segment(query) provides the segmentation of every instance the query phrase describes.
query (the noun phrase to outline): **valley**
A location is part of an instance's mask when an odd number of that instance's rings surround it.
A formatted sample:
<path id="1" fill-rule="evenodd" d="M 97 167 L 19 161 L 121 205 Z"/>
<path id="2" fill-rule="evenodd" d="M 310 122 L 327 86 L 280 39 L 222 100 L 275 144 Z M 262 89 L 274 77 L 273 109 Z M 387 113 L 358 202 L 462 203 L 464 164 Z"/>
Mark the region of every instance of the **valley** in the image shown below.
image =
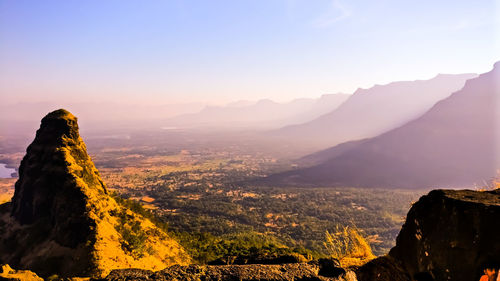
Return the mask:
<path id="1" fill-rule="evenodd" d="M 343 0 L 287 1 L 36 1 L 19 0 L 0 3 L 0 281 L 342 281 L 500 281 L 500 244 L 498 240 L 500 213 L 500 19 L 499 1 L 349 1 Z"/>
<path id="2" fill-rule="evenodd" d="M 133 132 L 128 139 L 102 138 L 91 134 L 87 143 L 90 154 L 108 188 L 124 198 L 140 203 L 144 209 L 155 214 L 199 263 L 209 263 L 232 256 L 238 256 L 250 253 L 250 249 L 260 255 L 283 253 L 294 253 L 317 258 L 329 255 L 325 246 L 325 233 L 347 226 L 356 226 L 367 239 L 376 255 L 384 255 L 392 247 L 409 208 L 426 190 L 378 189 L 323 186 L 314 188 L 255 186 L 251 181 L 277 172 L 293 169 L 298 155 L 304 153 L 305 148 L 284 143 L 279 146 L 271 141 L 263 142 L 255 136 L 247 135 L 244 142 L 241 135 L 226 135 L 222 138 L 207 134 L 150 132 Z M 21 152 L 3 147 L 1 157 L 12 163 L 18 163 Z M 14 179 L 2 179 L 5 193 L 12 194 Z M 229 247 L 216 247 L 221 243 L 233 246 Z"/>

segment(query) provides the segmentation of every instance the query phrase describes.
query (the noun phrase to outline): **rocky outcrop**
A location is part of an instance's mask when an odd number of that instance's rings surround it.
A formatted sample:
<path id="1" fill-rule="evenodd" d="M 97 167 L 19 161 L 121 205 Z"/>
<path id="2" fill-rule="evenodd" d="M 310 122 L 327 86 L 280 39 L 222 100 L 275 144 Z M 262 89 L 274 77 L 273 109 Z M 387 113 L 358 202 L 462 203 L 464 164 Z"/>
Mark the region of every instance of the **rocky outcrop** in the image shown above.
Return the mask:
<path id="1" fill-rule="evenodd" d="M 425 276 L 426 280 L 453 280 L 457 281 L 478 280 L 482 273 L 482 265 L 486 263 L 497 262 L 500 257 L 499 228 L 500 216 L 500 189 L 493 191 L 482 192 L 467 190 L 435 190 L 424 196 L 410 209 L 405 223 L 397 238 L 396 246 L 391 250 L 388 257 L 380 258 L 362 267 L 358 271 L 359 280 L 420 280 L 416 276 Z M 382 274 L 380 279 L 373 279 L 373 277 Z M 395 279 L 390 275 L 403 277 L 399 279 Z M 404 279 L 406 274 L 408 279 Z"/>
<path id="2" fill-rule="evenodd" d="M 327 263 L 294 263 L 274 265 L 264 265 L 260 264 L 244 265 L 201 265 L 179 266 L 173 266 L 160 271 L 154 272 L 143 270 L 129 269 L 112 271 L 106 278 L 100 280 L 112 281 L 125 280 L 162 280 L 197 281 L 204 280 L 209 281 L 224 280 L 247 281 L 255 280 L 264 281 L 283 281 L 287 280 L 318 281 L 355 281 L 356 277 L 353 271 L 346 271 L 340 268 L 333 267 L 329 267 Z"/>
<path id="3" fill-rule="evenodd" d="M 407 219 L 398 236 L 396 245 L 390 252 L 390 256 L 402 262 L 405 269 L 412 275 L 422 272 L 428 272 L 437 280 L 479 280 L 481 270 L 481 265 L 489 259 L 500 258 L 500 191 L 482 192 L 467 190 L 435 190 L 424 196 L 413 206 L 407 215 Z"/>
<path id="4" fill-rule="evenodd" d="M 409 274 L 405 270 L 402 266 L 401 262 L 392 258 L 389 256 L 384 256 L 373 260 L 365 264 L 356 270 L 356 275 L 359 281 L 371 281 L 375 280 L 380 281 L 410 281 L 411 279 Z"/>
<path id="5" fill-rule="evenodd" d="M 61 109 L 50 113 L 42 119 L 41 126 L 21 163 L 19 170 L 19 179 L 16 183 L 12 202 L 0 205 L 0 261 L 21 269 L 29 269 L 43 276 L 55 274 L 62 276 L 101 276 L 107 274 L 111 269 L 134 267 L 157 270 L 173 264 L 186 264 L 190 260 L 180 245 L 147 219 L 121 206 L 108 194 L 106 187 L 86 150 L 85 144 L 79 135 L 76 117 L 67 111 Z"/>
<path id="6" fill-rule="evenodd" d="M 26 270 L 17 270 L 13 269 L 7 264 L 2 264 L 4 265 L 0 265 L 0 280 L 17 281 L 43 281 L 43 279 L 38 276 L 34 273 L 30 271 Z"/>

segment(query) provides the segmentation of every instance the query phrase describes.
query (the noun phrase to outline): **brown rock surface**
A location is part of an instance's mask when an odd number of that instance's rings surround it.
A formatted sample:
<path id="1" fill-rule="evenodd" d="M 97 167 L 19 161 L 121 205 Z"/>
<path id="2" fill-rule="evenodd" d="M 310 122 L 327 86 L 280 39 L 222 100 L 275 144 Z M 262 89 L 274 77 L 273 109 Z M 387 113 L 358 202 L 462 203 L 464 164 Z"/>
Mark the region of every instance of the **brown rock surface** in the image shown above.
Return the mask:
<path id="1" fill-rule="evenodd" d="M 359 280 L 415 280 L 415 274 L 426 275 L 436 280 L 452 280 L 456 281 L 479 280 L 482 273 L 482 265 L 486 263 L 497 262 L 500 257 L 500 244 L 499 240 L 500 228 L 500 189 L 493 191 L 451 190 L 435 190 L 424 196 L 410 209 L 405 223 L 397 238 L 396 246 L 391 250 L 388 257 L 379 258 L 363 266 L 357 271 Z"/>
<path id="2" fill-rule="evenodd" d="M 293 280 L 297 281 L 301 280 L 306 281 L 337 281 L 356 281 L 355 273 L 351 271 L 345 271 L 339 268 L 331 272 L 325 272 L 318 263 L 291 263 L 289 264 L 265 265 L 260 264 L 244 265 L 207 265 L 173 266 L 160 271 L 154 272 L 134 269 L 118 270 L 114 270 L 105 278 L 100 280 L 112 281 L 125 280 L 159 280 L 198 281 L 202 280 L 209 281 L 223 280 L 246 281 L 278 281 Z"/>
<path id="3" fill-rule="evenodd" d="M 385 257 L 380 257 L 369 262 L 357 269 L 356 273 L 358 280 L 363 281 L 370 281 L 374 280 L 381 281 L 410 281 L 411 279 L 409 275 L 403 268 L 400 262 L 388 256 L 383 256 Z"/>
<path id="4" fill-rule="evenodd" d="M 500 191 L 481 192 L 468 190 L 435 190 L 422 197 L 413 206 L 407 215 L 407 219 L 398 236 L 396 245 L 390 252 L 390 256 L 402 261 L 404 267 L 412 275 L 421 272 L 428 272 L 437 280 L 479 280 L 481 270 L 481 265 L 491 259 L 500 258 Z"/>

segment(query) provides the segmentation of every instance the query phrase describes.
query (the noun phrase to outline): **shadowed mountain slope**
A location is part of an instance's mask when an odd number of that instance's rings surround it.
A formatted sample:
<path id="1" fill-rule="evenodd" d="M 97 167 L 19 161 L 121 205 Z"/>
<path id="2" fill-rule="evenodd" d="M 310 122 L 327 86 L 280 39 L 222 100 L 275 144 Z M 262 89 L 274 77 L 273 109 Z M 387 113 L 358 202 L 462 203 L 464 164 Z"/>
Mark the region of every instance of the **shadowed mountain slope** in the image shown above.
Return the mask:
<path id="1" fill-rule="evenodd" d="M 161 269 L 169 265 L 189 262 L 189 258 L 180 245 L 147 219 L 119 205 L 109 194 L 86 150 L 85 144 L 79 135 L 77 120 L 71 113 L 61 109 L 50 113 L 42 119 L 41 125 L 21 164 L 12 202 L 0 205 L 0 263 L 7 263 L 18 269 L 29 269 L 44 277 L 53 274 L 64 276 L 100 276 L 108 273 L 111 269 L 134 267 L 149 269 Z"/>
<path id="2" fill-rule="evenodd" d="M 307 168 L 270 176 L 265 180 L 269 183 L 280 184 L 288 184 L 342 186 L 419 188 L 439 186 L 444 187 L 482 185 L 496 175 L 499 157 L 496 143 L 499 126 L 500 69 L 500 63 L 496 63 L 493 70 L 467 82 L 462 90 L 439 102 L 423 116 L 400 127 L 374 138 L 355 143 L 345 144 L 324 152 L 333 156 L 329 159 L 322 159 L 316 155 L 311 156 L 312 161 L 322 161 L 323 163 Z"/>
<path id="3" fill-rule="evenodd" d="M 348 141 L 372 137 L 395 128 L 421 115 L 441 99 L 448 97 L 452 93 L 462 88 L 467 79 L 474 78 L 476 74 L 447 75 L 441 74 L 429 80 L 406 81 L 396 82 L 385 85 L 377 85 L 368 89 L 359 89 L 346 101 L 336 109 L 309 122 L 297 125 L 288 126 L 269 133 L 274 136 L 292 138 L 299 140 L 306 140 L 327 147 Z"/>

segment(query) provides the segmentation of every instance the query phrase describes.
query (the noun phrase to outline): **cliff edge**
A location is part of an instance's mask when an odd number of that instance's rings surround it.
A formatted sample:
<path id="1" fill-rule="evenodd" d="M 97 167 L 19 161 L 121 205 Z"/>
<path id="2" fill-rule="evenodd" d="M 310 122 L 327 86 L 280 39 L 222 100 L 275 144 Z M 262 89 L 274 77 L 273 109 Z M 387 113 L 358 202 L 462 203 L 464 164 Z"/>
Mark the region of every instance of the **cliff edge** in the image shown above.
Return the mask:
<path id="1" fill-rule="evenodd" d="M 498 262 L 500 255 L 500 244 L 499 240 L 500 226 L 500 188 L 493 191 L 452 190 L 435 190 L 422 197 L 413 205 L 397 238 L 396 245 L 390 252 L 388 256 L 377 259 L 358 269 L 358 280 L 372 280 L 373 276 L 379 276 L 379 280 L 419 280 L 417 276 L 426 276 L 427 280 L 453 280 L 457 281 L 474 280 L 479 280 L 485 263 Z"/>

